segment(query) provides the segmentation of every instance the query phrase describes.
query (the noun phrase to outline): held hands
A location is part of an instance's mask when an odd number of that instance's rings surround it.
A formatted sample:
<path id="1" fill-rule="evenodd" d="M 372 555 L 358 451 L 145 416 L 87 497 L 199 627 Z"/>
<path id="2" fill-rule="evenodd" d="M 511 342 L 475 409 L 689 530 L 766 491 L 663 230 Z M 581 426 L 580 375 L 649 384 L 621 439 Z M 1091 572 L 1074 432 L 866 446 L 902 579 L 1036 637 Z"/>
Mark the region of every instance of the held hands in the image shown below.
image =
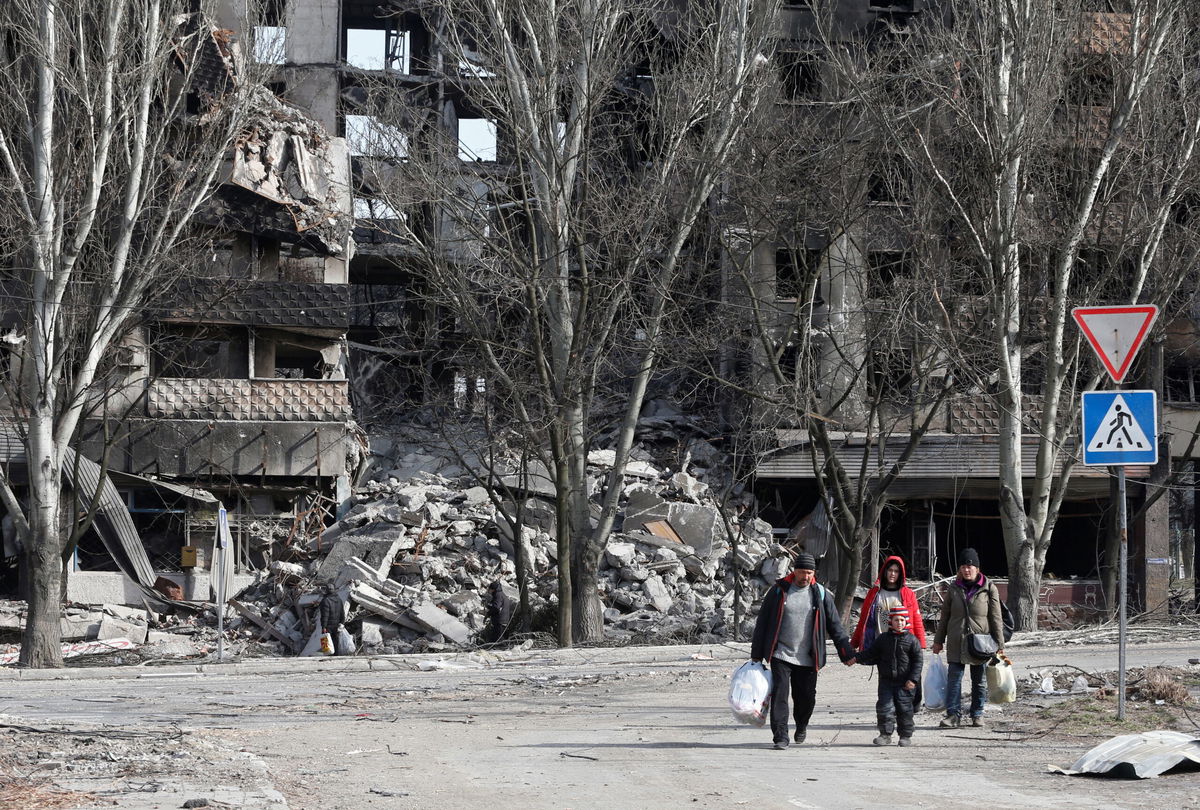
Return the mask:
<path id="1" fill-rule="evenodd" d="M 932 654 L 936 655 L 941 653 L 944 646 L 940 643 L 935 642 L 932 646 L 931 649 Z"/>
<path id="2" fill-rule="evenodd" d="M 916 684 L 911 680 L 909 680 L 904 683 L 904 689 L 911 690 L 915 689 Z"/>

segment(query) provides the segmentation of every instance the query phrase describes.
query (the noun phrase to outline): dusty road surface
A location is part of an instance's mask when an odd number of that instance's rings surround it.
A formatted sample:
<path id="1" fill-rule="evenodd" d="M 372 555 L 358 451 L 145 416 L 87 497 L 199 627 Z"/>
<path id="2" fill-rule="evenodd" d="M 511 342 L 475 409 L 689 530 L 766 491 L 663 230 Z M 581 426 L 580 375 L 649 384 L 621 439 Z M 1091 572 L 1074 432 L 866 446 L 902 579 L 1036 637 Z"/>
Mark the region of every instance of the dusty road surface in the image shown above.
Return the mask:
<path id="1" fill-rule="evenodd" d="M 1007 726 L 1005 711 L 988 711 L 988 728 L 935 731 L 936 714 L 920 714 L 913 748 L 874 748 L 874 685 L 869 668 L 832 665 L 821 673 L 816 712 L 805 744 L 774 752 L 767 729 L 734 725 L 724 702 L 729 675 L 745 657 L 745 645 L 526 652 L 482 668 L 468 657 L 407 656 L 382 659 L 274 660 L 215 665 L 78 669 L 58 674 L 5 671 L 0 684 L 0 796 L 6 806 L 79 807 L 178 808 L 188 799 L 207 799 L 210 807 L 267 808 L 590 808 L 844 808 L 984 806 L 996 808 L 1200 807 L 1200 771 L 1132 782 L 1047 774 L 1046 764 L 1066 765 L 1109 735 L 1020 733 Z M 1112 646 L 1060 647 L 1013 648 L 1019 670 L 1067 663 L 1085 669 L 1113 669 L 1117 656 Z M 1182 664 L 1200 652 L 1193 641 L 1132 646 L 1129 665 Z M 3 790 L 25 784 L 25 793 Z"/>

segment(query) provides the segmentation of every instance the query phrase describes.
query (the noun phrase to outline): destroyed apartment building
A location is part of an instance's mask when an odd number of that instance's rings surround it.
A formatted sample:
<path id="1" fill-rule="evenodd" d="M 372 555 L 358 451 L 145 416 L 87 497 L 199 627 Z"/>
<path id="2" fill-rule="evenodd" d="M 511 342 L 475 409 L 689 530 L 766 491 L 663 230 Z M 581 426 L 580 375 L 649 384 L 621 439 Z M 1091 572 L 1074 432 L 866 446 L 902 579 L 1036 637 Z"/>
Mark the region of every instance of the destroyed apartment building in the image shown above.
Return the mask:
<path id="1" fill-rule="evenodd" d="M 211 248 L 191 260 L 148 307 L 146 317 L 115 353 L 120 382 L 82 430 L 70 486 L 84 505 L 100 489 L 100 513 L 68 563 L 68 600 L 92 603 L 139 603 L 145 589 L 154 587 L 176 598 L 208 598 L 207 573 L 220 506 L 226 508 L 242 580 L 271 561 L 272 547 L 334 518 L 339 501 L 346 502 L 363 441 L 352 420 L 344 343 L 351 309 L 347 275 L 352 248 L 349 156 L 344 139 L 263 87 L 252 88 L 253 110 L 226 166 L 225 180 L 195 217 Z M 208 24 L 191 95 L 200 99 L 234 81 L 246 63 L 238 37 L 221 21 Z M 7 288 L 6 326 L 16 326 L 22 317 L 21 290 Z M 20 487 L 22 461 L 10 443 L 7 473 Z M 3 592 L 18 592 L 16 564 L 4 569 Z M 6 558 L 12 548 L 11 521 L 5 519 Z M 101 483 L 99 460 L 103 459 L 108 478 Z"/>
<path id="2" fill-rule="evenodd" d="M 257 6 L 226 0 L 213 46 L 213 72 L 229 69 L 228 49 L 239 47 L 272 72 L 219 191 L 200 217 L 218 246 L 175 285 L 121 352 L 128 385 L 121 419 L 94 422 L 80 446 L 80 457 L 105 458 L 110 483 L 91 482 L 104 493 L 98 525 L 79 545 L 68 581 L 68 599 L 81 603 L 140 604 L 141 584 L 187 600 L 205 600 L 220 506 L 227 511 L 238 573 L 232 630 L 283 654 L 316 653 L 320 628 L 315 616 L 327 584 L 342 598 L 357 647 L 372 652 L 422 652 L 498 639 L 517 599 L 517 546 L 527 561 L 529 610 L 546 617 L 556 597 L 553 490 L 527 479 L 512 487 L 527 523 L 515 537 L 510 525 L 519 505 L 479 486 L 468 450 L 400 421 L 428 399 L 473 387 L 453 358 L 454 327 L 421 296 L 420 255 L 399 233 L 450 228 L 434 201 L 398 210 L 378 196 L 372 181 L 395 168 L 374 149 L 380 137 L 401 137 L 366 113 L 364 99 L 384 87 L 429 112 L 427 124 L 458 145 L 464 186 L 505 177 L 503 134 L 463 88 L 481 77 L 466 54 L 443 53 L 434 10 L 418 3 L 365 0 L 279 0 Z M 758 597 L 788 567 L 790 550 L 800 541 L 821 555 L 824 581 L 834 581 L 839 557 L 817 481 L 821 453 L 797 423 L 769 422 L 777 447 L 752 470 L 755 501 L 722 499 L 733 463 L 687 415 L 658 400 L 644 410 L 614 534 L 601 560 L 599 580 L 608 634 L 702 640 L 745 635 Z M 826 402 L 839 402 L 837 452 L 847 469 L 858 469 L 870 444 L 869 404 L 883 385 L 897 412 L 905 408 L 905 380 L 888 378 L 887 358 L 874 355 L 865 337 L 883 299 L 923 260 L 906 225 L 911 205 L 886 182 L 872 182 L 850 227 L 802 222 L 730 251 L 728 265 L 747 265 L 781 331 L 800 305 L 814 307 L 814 375 Z M 988 573 L 1003 577 L 1008 567 L 997 521 L 996 402 L 968 390 L 945 400 L 896 484 L 872 550 L 904 554 L 914 578 L 929 581 L 951 574 L 956 549 L 974 545 Z M 1091 619 L 1106 609 L 1096 563 L 1105 533 L 1106 474 L 1075 469 L 1044 591 L 1046 622 Z M 1193 530 L 1194 490 L 1141 513 L 1132 533 L 1131 569 L 1145 608 L 1167 605 L 1168 558 L 1190 572 L 1192 548 L 1170 543 Z M 825 81 L 812 10 L 805 3 L 780 8 L 779 107 L 789 115 L 810 115 L 837 88 Z M 1165 421 L 1176 426 L 1172 463 L 1190 465 L 1197 453 L 1187 442 L 1200 401 L 1193 321 L 1181 316 L 1171 326 L 1165 351 Z M 895 35 L 926 3 L 833 2 L 838 32 L 849 42 Z M 192 625 L 138 614 L 108 617 L 135 625 L 101 633 L 135 636 Z M 594 450 L 588 461 L 589 492 L 599 492 L 612 451 Z M 70 638 L 94 638 L 104 617 L 87 610 L 74 617 Z M 876 467 L 893 461 L 903 446 L 888 438 Z M 16 595 L 15 567 L 5 570 L 2 593 Z M 816 268 L 815 296 L 810 301 L 801 280 Z"/>

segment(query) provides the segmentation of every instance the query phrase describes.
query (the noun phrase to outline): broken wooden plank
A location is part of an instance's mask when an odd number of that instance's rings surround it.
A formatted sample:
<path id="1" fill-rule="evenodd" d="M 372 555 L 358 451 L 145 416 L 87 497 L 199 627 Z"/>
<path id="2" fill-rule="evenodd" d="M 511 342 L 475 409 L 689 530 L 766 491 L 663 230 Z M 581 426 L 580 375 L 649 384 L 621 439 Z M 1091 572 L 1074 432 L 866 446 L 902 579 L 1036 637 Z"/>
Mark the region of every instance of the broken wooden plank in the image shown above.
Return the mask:
<path id="1" fill-rule="evenodd" d="M 292 652 L 296 652 L 296 644 L 292 639 L 286 636 L 252 609 L 235 599 L 230 599 L 228 603 L 241 615 L 261 628 L 269 635 L 285 645 Z"/>

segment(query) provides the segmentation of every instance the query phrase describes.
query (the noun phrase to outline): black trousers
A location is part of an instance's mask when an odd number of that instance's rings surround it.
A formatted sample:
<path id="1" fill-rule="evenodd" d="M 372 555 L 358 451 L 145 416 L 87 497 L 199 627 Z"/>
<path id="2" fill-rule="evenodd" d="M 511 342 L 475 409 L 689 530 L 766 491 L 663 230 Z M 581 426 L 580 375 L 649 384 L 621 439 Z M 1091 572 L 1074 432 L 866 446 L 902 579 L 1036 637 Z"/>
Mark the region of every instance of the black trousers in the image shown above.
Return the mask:
<path id="1" fill-rule="evenodd" d="M 914 705 L 915 689 L 904 689 L 904 682 L 880 676 L 878 683 L 877 702 L 876 706 L 878 727 L 881 734 L 889 735 L 898 729 L 900 738 L 911 737 L 915 728 L 914 717 Z"/>
<path id="2" fill-rule="evenodd" d="M 816 688 L 818 674 L 816 668 L 800 666 L 776 659 L 771 659 L 771 669 L 773 681 L 770 714 L 773 741 L 778 742 L 788 741 L 788 723 L 789 689 L 794 703 L 794 718 L 798 731 L 805 731 L 815 706 Z"/>

